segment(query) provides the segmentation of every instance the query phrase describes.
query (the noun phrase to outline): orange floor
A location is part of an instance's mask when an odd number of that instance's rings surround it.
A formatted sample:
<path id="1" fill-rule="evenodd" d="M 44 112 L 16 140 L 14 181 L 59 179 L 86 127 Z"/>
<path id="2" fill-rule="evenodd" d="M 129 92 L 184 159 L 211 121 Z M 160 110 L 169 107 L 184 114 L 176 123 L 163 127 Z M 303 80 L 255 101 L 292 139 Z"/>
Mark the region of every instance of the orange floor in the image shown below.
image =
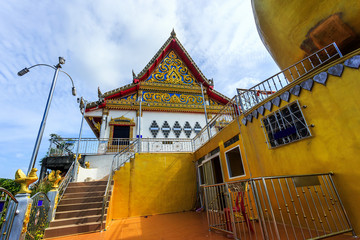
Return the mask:
<path id="1" fill-rule="evenodd" d="M 118 240 L 136 240 L 134 239 L 154 240 L 169 239 L 174 240 L 178 239 L 180 240 L 189 239 L 200 240 L 204 239 L 221 240 L 230 240 L 222 233 L 209 232 L 207 224 L 206 214 L 193 212 L 184 212 L 186 213 L 167 214 L 144 217 L 135 217 L 122 220 L 117 220 L 113 221 L 107 231 L 94 233 L 57 238 L 53 238 L 52 240 Z"/>
<path id="2" fill-rule="evenodd" d="M 196 240 L 210 239 L 215 240 L 228 240 L 233 238 L 220 232 L 208 231 L 206 213 L 186 212 L 183 213 L 167 214 L 144 217 L 134 217 L 121 220 L 114 220 L 106 231 L 87 234 L 76 235 L 58 238 L 54 238 L 51 240 L 133 240 L 137 239 L 150 240 L 178 240 L 176 239 L 187 240 L 187 239 Z M 327 238 L 333 240 L 340 240 L 353 239 L 352 236 L 345 235 L 344 235 Z M 284 233 L 280 232 L 281 238 L 286 239 Z M 260 233 L 256 239 L 262 239 Z"/>

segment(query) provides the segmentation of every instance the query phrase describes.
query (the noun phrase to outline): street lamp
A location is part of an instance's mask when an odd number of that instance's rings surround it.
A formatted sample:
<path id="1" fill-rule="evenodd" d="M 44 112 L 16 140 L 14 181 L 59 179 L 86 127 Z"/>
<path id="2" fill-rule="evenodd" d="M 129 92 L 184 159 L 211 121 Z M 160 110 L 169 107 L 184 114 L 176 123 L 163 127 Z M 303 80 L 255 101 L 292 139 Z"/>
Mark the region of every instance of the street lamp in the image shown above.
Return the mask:
<path id="1" fill-rule="evenodd" d="M 78 172 L 79 164 L 78 160 L 79 154 L 79 150 L 81 139 L 82 134 L 83 122 L 84 120 L 86 107 L 88 103 L 88 101 L 84 100 L 82 96 L 81 98 L 78 98 L 79 107 L 82 115 L 82 119 L 79 134 L 77 148 L 75 158 L 75 163 L 73 172 L 74 171 L 75 171 L 73 175 L 74 176 L 73 181 L 77 181 Z"/>
<path id="2" fill-rule="evenodd" d="M 25 68 L 18 72 L 18 76 L 22 76 L 29 72 L 31 68 L 38 66 L 46 66 L 54 69 L 55 71 L 52 83 L 47 101 L 44 113 L 41 124 L 39 130 L 34 148 L 29 166 L 27 174 L 28 175 L 33 167 L 34 167 L 38 153 L 42 138 L 46 123 L 46 121 L 49 110 L 53 95 L 58 75 L 59 71 L 65 73 L 70 79 L 72 83 L 72 95 L 76 97 L 76 91 L 73 80 L 72 79 L 69 74 L 61 70 L 60 71 L 61 65 L 65 64 L 65 60 L 63 57 L 59 57 L 59 62 L 57 65 L 53 66 L 46 64 L 37 64 L 32 66 L 28 68 Z"/>

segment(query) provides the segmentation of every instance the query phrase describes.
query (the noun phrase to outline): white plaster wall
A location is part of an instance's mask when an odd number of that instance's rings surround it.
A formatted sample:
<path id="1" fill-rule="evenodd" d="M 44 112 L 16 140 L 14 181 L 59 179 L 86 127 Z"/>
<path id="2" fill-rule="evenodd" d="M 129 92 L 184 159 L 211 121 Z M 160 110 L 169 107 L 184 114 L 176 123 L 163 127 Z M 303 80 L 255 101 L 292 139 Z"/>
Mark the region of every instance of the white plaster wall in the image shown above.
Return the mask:
<path id="1" fill-rule="evenodd" d="M 194 128 L 196 122 L 200 122 L 199 123 L 202 129 L 206 125 L 205 116 L 203 113 L 185 113 L 163 112 L 159 112 L 143 111 L 143 115 L 141 119 L 141 134 L 143 138 L 153 138 L 153 137 L 149 129 L 153 121 L 155 119 L 161 131 L 157 134 L 157 138 L 165 138 L 161 130 L 161 128 L 165 121 L 169 122 L 170 128 L 172 129 L 177 120 L 183 129 L 186 121 L 188 121 L 192 129 Z M 105 133 L 101 132 L 100 136 L 104 138 L 110 138 L 110 130 L 109 123 L 112 119 L 122 117 L 122 116 L 130 119 L 134 119 L 135 125 L 133 129 L 133 135 L 134 139 L 138 133 L 138 120 L 135 110 L 110 110 L 105 129 L 104 128 Z M 168 139 L 169 138 L 176 138 L 175 133 L 171 130 Z M 178 138 L 187 138 L 183 130 Z M 192 138 L 196 135 L 194 131 L 192 131 L 190 138 Z M 103 129 L 100 130 L 103 131 Z"/>
<path id="2" fill-rule="evenodd" d="M 153 137 L 149 129 L 154 119 L 156 121 L 160 129 L 158 135 L 157 133 L 157 138 L 165 138 L 161 130 L 161 128 L 166 120 L 169 124 L 171 130 L 168 138 L 176 138 L 176 137 L 172 129 L 176 121 L 178 121 L 182 129 L 184 128 L 185 122 L 188 121 L 192 129 L 194 128 L 196 122 L 200 122 L 199 123 L 202 129 L 206 125 L 205 116 L 203 113 L 185 113 L 163 112 L 154 112 L 144 111 L 141 121 L 141 135 L 145 138 L 153 138 Z M 184 131 L 183 129 L 180 135 L 179 138 L 187 138 Z M 189 138 L 193 138 L 196 134 L 193 130 Z"/>
<path id="3" fill-rule="evenodd" d="M 89 178 L 93 181 L 102 179 L 110 173 L 110 170 L 114 155 L 115 154 L 111 154 L 109 155 L 90 155 L 84 156 L 85 158 L 85 162 L 89 162 L 90 163 L 90 167 L 91 168 L 87 169 L 80 167 L 78 177 L 78 182 L 82 182 Z"/>

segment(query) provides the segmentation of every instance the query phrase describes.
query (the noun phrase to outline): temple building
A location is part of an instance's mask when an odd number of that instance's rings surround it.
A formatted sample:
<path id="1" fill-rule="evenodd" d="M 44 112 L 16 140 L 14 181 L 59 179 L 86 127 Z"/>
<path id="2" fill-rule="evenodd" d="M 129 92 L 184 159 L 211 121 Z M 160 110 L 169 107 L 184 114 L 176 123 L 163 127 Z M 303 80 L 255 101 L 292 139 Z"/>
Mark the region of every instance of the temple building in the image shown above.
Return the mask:
<path id="1" fill-rule="evenodd" d="M 137 75 L 133 73 L 132 83 L 104 93 L 99 92 L 99 100 L 88 104 L 86 108 L 86 119 L 94 133 L 99 139 L 110 139 L 101 145 L 99 151 L 102 152 L 117 148 L 125 142 L 121 140 L 139 138 L 193 138 L 206 124 L 206 117 L 210 120 L 212 115 L 220 110 L 230 100 L 225 96 L 214 90 L 214 84 L 212 79 L 207 79 L 181 44 L 173 30 L 171 35 L 160 49 L 141 72 Z"/>

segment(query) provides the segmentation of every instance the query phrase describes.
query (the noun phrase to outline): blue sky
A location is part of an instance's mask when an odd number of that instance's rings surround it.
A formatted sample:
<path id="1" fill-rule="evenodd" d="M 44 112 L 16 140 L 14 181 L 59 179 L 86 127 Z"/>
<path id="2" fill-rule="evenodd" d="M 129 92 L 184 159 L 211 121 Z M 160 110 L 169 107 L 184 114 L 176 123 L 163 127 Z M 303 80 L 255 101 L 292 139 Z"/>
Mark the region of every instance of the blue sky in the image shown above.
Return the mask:
<path id="1" fill-rule="evenodd" d="M 177 36 L 206 77 L 214 79 L 215 89 L 230 97 L 234 96 L 236 88 L 247 88 L 263 80 L 279 71 L 261 42 L 256 29 L 249 0 L 209 1 L 182 1 L 178 0 L 150 1 L 125 0 L 119 1 L 104 0 L 100 1 L 83 0 L 63 1 L 27 1 L 13 0 L 2 2 L 0 10 L 0 101 L 2 108 L 0 122 L 0 167 L 0 177 L 13 178 L 17 169 L 27 170 L 42 117 L 54 71 L 50 68 L 42 67 L 33 68 L 29 73 L 22 77 L 17 77 L 17 72 L 23 68 L 39 63 L 56 65 L 59 56 L 63 56 L 66 60 L 63 70 L 70 74 L 75 83 L 79 95 L 91 101 L 97 100 L 97 86 L 104 92 L 117 88 L 132 81 L 132 68 L 137 74 L 141 71 L 170 35 L 171 29 L 175 29 Z M 66 75 L 60 74 L 58 80 L 38 158 L 38 160 L 44 156 L 49 146 L 49 133 L 56 133 L 64 137 L 78 137 L 81 119 L 76 97 L 71 96 L 71 83 Z M 84 137 L 95 137 L 86 125 L 84 132 Z"/>

